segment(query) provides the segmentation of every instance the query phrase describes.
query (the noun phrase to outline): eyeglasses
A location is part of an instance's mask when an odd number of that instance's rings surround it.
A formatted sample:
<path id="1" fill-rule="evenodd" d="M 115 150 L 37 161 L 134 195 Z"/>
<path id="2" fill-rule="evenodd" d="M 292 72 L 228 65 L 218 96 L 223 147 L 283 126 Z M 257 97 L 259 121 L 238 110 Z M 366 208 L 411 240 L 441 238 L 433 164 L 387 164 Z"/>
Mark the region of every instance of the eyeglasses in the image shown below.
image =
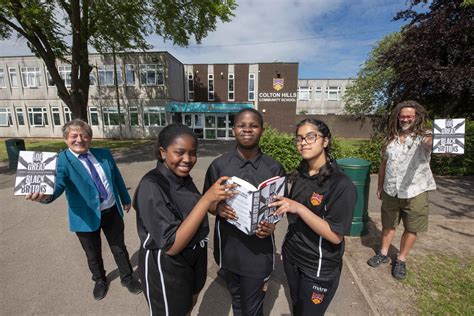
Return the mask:
<path id="1" fill-rule="evenodd" d="M 408 120 L 413 119 L 417 116 L 415 115 L 400 115 L 397 117 L 401 120 L 406 119 L 410 119 Z"/>
<path id="2" fill-rule="evenodd" d="M 313 133 L 309 133 L 311 134 L 307 134 L 304 138 L 303 136 L 298 136 L 294 139 L 294 143 L 296 144 L 300 144 L 305 140 L 307 144 L 312 144 L 316 142 L 318 138 L 324 138 L 322 137 L 324 136 Z"/>

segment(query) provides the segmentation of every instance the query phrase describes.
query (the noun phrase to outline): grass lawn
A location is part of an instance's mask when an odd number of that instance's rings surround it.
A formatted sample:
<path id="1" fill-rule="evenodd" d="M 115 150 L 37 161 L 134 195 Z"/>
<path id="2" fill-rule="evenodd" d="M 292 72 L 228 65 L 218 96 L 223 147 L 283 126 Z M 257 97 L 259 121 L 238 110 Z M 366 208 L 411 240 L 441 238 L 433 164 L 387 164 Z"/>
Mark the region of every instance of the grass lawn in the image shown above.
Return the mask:
<path id="1" fill-rule="evenodd" d="M 155 141 L 148 139 L 130 139 L 126 140 L 104 139 L 94 139 L 91 144 L 95 147 L 103 147 L 111 149 L 113 152 L 125 150 L 138 146 L 146 144 L 153 144 Z M 25 140 L 25 144 L 26 150 L 35 151 L 35 150 L 42 151 L 57 152 L 68 147 L 66 146 L 63 139 L 32 139 L 28 138 L 23 140 Z M 5 138 L 0 138 L 0 161 L 8 161 L 5 142 Z"/>
<path id="2" fill-rule="evenodd" d="M 410 265 L 406 282 L 411 287 L 415 289 L 417 308 L 420 315 L 474 315 L 474 258 L 463 258 L 439 254 L 417 257 Z"/>

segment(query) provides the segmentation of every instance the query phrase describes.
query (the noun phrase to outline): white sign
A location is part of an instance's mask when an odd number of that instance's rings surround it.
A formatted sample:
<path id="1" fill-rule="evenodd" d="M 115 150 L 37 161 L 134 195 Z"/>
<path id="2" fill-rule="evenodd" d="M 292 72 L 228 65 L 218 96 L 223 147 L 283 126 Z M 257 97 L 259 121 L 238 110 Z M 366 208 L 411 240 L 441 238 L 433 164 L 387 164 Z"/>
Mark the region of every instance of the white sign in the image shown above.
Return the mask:
<path id="1" fill-rule="evenodd" d="M 433 153 L 443 153 L 460 154 L 464 154 L 465 138 L 464 140 L 465 132 L 465 119 L 435 119 L 433 125 Z"/>
<path id="2" fill-rule="evenodd" d="M 35 193 L 37 192 L 49 195 L 53 194 L 55 182 L 56 168 L 57 154 L 53 152 L 23 151 L 19 151 L 19 155 L 17 171 L 14 191 L 14 195 L 26 195 L 30 193 Z"/>

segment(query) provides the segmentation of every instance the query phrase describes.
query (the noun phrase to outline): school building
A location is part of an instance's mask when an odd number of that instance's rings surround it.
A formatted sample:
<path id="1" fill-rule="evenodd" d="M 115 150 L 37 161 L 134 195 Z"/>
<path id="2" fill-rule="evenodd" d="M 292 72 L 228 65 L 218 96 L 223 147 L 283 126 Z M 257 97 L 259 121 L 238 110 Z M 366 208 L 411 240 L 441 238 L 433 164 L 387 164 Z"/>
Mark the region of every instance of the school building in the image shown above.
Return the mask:
<path id="1" fill-rule="evenodd" d="M 91 54 L 89 58 L 92 66 L 88 108 L 88 119 L 96 138 L 122 137 L 129 138 L 143 138 L 156 136 L 163 127 L 172 122 L 178 122 L 188 125 L 201 139 L 232 139 L 233 116 L 242 108 L 251 107 L 259 110 L 264 117 L 265 122 L 281 131 L 292 132 L 299 115 L 318 114 L 323 115 L 343 113 L 344 106 L 342 96 L 350 80 L 326 79 L 298 79 L 298 62 L 278 62 L 219 64 L 184 64 L 167 52 L 117 53 L 115 63 L 112 55 Z M 61 126 L 71 119 L 71 112 L 57 95 L 57 90 L 42 60 L 34 56 L 0 57 L 0 137 L 62 137 Z M 67 88 L 71 83 L 71 65 L 64 63 L 57 66 Z M 115 72 L 117 76 L 117 87 L 115 83 Z"/>

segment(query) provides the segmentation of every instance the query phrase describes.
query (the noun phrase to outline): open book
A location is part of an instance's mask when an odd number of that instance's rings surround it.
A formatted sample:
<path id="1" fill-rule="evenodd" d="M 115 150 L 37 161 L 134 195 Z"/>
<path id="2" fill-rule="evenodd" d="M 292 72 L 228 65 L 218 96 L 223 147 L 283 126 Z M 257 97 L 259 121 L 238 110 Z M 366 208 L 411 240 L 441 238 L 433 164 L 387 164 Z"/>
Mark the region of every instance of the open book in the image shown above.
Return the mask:
<path id="1" fill-rule="evenodd" d="M 38 192 L 47 195 L 53 194 L 54 190 L 56 174 L 57 153 L 53 152 L 25 151 L 20 151 L 19 154 L 17 170 L 14 191 L 14 195 L 25 195 Z"/>
<path id="2" fill-rule="evenodd" d="M 266 221 L 270 223 L 277 223 L 282 217 L 282 215 L 278 216 L 274 215 L 275 207 L 269 208 L 268 205 L 274 201 L 273 196 L 276 195 L 282 196 L 285 194 L 286 178 L 278 176 L 264 181 L 257 188 L 248 182 L 237 177 L 233 177 L 227 181 L 239 185 L 234 189 L 239 193 L 232 198 L 226 200 L 226 203 L 234 209 L 238 218 L 237 220 L 226 220 L 230 223 L 234 225 L 243 232 L 248 235 L 252 235 L 256 232 L 258 223 L 262 221 Z"/>

